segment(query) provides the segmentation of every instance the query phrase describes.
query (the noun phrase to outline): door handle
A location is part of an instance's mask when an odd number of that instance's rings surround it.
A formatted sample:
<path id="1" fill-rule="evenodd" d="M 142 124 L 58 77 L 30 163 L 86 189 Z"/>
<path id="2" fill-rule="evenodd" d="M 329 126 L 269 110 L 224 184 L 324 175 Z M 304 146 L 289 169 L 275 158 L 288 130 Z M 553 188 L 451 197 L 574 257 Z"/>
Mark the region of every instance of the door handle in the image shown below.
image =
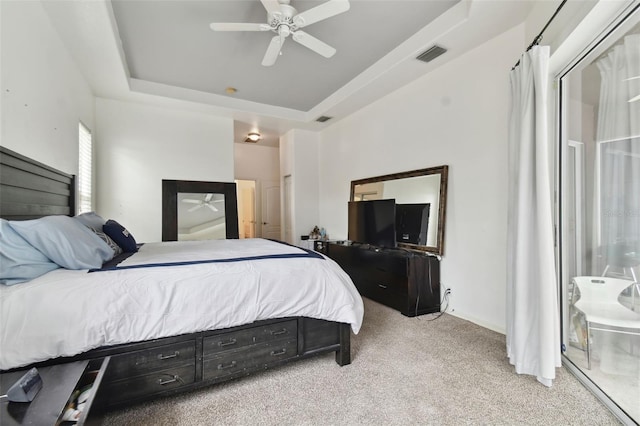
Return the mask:
<path id="1" fill-rule="evenodd" d="M 262 222 L 263 225 L 269 224 L 266 222 Z"/>

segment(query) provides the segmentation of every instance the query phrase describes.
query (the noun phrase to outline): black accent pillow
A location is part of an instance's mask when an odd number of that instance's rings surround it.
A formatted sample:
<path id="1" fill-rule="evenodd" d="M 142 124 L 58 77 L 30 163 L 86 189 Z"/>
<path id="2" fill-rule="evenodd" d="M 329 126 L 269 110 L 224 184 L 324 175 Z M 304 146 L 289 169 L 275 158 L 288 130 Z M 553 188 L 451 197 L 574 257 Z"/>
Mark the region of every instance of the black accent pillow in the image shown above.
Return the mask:
<path id="1" fill-rule="evenodd" d="M 115 220 L 109 219 L 103 226 L 103 232 L 113 239 L 122 249 L 124 252 L 128 252 L 130 253 L 138 251 L 136 241 L 131 233 Z"/>

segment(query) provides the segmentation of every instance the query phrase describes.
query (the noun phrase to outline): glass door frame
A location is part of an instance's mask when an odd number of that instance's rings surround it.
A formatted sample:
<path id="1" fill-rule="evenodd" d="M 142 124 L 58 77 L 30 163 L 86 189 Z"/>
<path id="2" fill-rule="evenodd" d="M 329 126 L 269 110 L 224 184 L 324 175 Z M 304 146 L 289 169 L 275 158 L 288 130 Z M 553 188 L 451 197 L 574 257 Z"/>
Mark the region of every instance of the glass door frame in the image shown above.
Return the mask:
<path id="1" fill-rule="evenodd" d="M 558 297 L 560 309 L 560 329 L 563 365 L 586 387 L 624 423 L 637 423 L 638 419 L 633 419 L 607 394 L 594 382 L 565 354 L 568 337 L 565 329 L 565 325 L 569 319 L 568 304 L 567 296 L 568 292 L 567 260 L 565 253 L 564 242 L 568 240 L 568 230 L 566 224 L 565 212 L 569 200 L 565 199 L 565 187 L 567 180 L 565 162 L 568 157 L 567 152 L 567 147 L 570 141 L 568 134 L 568 116 L 567 112 L 568 88 L 564 79 L 620 28 L 636 13 L 640 13 L 640 4 L 630 4 L 601 34 L 597 35 L 585 49 L 570 63 L 554 77 L 556 113 L 556 154 L 555 181 L 556 197 L 555 201 L 556 239 L 556 249 L 558 284 Z M 597 181 L 594 190 L 599 191 L 600 182 Z M 600 147 L 598 144 L 595 155 L 599 156 Z"/>

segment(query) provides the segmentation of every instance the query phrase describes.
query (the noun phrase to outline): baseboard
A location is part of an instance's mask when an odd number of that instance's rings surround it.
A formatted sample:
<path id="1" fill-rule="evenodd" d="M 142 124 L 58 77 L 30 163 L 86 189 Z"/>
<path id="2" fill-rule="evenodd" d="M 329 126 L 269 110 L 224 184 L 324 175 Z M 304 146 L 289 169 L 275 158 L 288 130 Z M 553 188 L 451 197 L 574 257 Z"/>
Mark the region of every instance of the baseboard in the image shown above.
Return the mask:
<path id="1" fill-rule="evenodd" d="M 462 313 L 456 310 L 451 312 L 447 311 L 446 313 L 451 315 L 471 322 L 480 326 L 491 330 L 501 334 L 506 335 L 506 331 L 504 326 L 498 326 L 494 324 L 491 324 L 476 317 Z"/>

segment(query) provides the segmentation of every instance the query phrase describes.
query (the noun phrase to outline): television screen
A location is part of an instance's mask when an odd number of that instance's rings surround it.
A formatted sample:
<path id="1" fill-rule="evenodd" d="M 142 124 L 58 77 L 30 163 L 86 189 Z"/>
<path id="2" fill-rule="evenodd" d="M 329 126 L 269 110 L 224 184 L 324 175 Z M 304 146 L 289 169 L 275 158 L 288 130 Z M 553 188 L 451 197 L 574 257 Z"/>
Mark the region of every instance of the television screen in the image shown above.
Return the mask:
<path id="1" fill-rule="evenodd" d="M 348 215 L 348 239 L 352 241 L 362 243 L 383 247 L 396 247 L 395 216 L 395 199 L 387 199 L 385 200 L 373 200 L 367 201 L 349 202 Z"/>
<path id="2" fill-rule="evenodd" d="M 430 211 L 430 204 L 426 203 L 420 204 L 396 204 L 396 233 L 398 242 L 426 245 L 429 215 Z"/>

